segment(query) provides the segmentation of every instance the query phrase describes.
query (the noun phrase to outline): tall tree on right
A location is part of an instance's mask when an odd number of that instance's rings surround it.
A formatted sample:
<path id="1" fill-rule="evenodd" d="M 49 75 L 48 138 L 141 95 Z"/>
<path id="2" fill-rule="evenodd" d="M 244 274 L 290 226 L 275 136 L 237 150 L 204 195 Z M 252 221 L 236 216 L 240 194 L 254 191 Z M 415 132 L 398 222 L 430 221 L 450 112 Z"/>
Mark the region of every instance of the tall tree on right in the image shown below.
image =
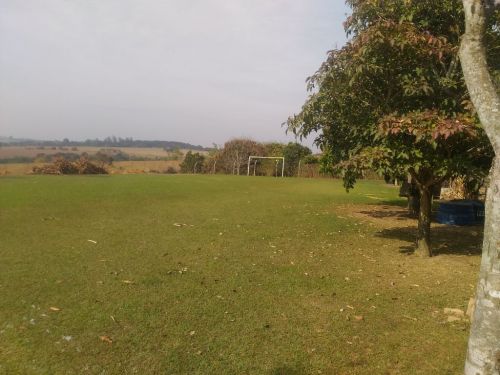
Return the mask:
<path id="1" fill-rule="evenodd" d="M 486 215 L 484 233 L 483 252 L 480 273 L 476 296 L 476 306 L 470 333 L 465 370 L 465 375 L 487 375 L 500 374 L 500 158 L 500 100 L 494 78 L 490 73 L 485 45 L 488 41 L 485 37 L 488 23 L 492 17 L 498 17 L 498 0 L 463 0 L 465 15 L 466 29 L 461 42 L 460 57 L 465 80 L 469 91 L 470 97 L 485 131 L 492 145 L 496 156 L 489 174 L 490 181 L 486 199 Z"/>

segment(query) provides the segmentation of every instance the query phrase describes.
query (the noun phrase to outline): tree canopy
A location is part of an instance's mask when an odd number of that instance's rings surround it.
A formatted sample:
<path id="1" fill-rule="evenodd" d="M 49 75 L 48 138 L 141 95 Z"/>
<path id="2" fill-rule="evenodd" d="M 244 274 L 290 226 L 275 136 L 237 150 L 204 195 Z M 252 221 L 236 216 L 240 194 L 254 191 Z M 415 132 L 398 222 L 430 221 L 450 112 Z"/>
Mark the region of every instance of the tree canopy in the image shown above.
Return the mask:
<path id="1" fill-rule="evenodd" d="M 419 223 L 419 235 L 424 241 L 423 250 L 430 252 L 430 192 L 432 185 L 451 177 L 462 175 L 480 177 L 486 175 L 494 153 L 474 113 L 463 78 L 458 55 L 460 36 L 464 30 L 463 11 L 459 0 L 432 1 L 428 0 L 348 0 L 348 4 L 352 7 L 352 15 L 345 21 L 345 28 L 350 39 L 344 47 L 329 52 L 327 59 L 316 73 L 307 80 L 311 94 L 300 113 L 288 119 L 288 129 L 301 137 L 318 131 L 316 143 L 325 152 L 324 167 L 342 175 L 346 188 L 351 188 L 366 168 L 397 177 L 410 174 L 418 186 L 424 202 Z M 499 39 L 494 27 L 490 27 L 490 45 L 495 46 Z M 492 60 L 497 61 L 496 51 L 493 47 Z"/>
<path id="2" fill-rule="evenodd" d="M 294 142 L 290 142 L 283 148 L 283 152 L 282 154 L 285 158 L 285 176 L 297 176 L 298 171 L 300 163 L 302 163 L 304 158 L 313 154 L 309 148 Z"/>

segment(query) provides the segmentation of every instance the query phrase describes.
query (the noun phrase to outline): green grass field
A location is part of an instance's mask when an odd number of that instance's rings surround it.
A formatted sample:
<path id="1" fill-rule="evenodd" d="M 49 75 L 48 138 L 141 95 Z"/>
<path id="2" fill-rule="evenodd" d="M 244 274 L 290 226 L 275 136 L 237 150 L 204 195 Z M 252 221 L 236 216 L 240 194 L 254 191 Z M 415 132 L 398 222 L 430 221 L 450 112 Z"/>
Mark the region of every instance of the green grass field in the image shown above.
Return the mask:
<path id="1" fill-rule="evenodd" d="M 442 243 L 443 252 L 429 260 L 407 255 L 402 249 L 411 245 L 411 228 L 387 228 L 383 220 L 375 221 L 349 214 L 369 205 L 402 203 L 396 189 L 379 182 L 363 182 L 347 195 L 338 181 L 210 176 L 129 175 L 125 176 L 42 176 L 0 177 L 0 374 L 381 374 L 459 374 L 462 369 L 469 325 L 462 321 L 448 323 L 441 310 L 445 307 L 465 308 L 474 288 L 479 262 L 479 236 L 466 245 Z"/>

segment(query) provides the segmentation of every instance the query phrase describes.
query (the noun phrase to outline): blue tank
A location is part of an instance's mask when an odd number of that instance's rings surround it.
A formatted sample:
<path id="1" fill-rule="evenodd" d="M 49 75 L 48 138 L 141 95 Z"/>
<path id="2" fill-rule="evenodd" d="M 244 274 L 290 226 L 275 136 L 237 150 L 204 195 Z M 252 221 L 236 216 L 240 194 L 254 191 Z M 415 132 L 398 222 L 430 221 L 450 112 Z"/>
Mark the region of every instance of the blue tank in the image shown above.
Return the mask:
<path id="1" fill-rule="evenodd" d="M 437 215 L 437 222 L 442 224 L 466 226 L 467 225 L 478 225 L 484 223 L 485 208 L 483 203 L 479 201 L 467 200 L 454 200 L 440 203 Z"/>

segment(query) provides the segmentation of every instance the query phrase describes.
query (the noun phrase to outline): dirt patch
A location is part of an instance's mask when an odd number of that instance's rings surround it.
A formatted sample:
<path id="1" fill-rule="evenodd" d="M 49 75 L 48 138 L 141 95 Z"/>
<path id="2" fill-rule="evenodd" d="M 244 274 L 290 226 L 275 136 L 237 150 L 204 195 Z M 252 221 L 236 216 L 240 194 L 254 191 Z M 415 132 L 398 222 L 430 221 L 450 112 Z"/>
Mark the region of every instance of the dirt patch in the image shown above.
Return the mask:
<path id="1" fill-rule="evenodd" d="M 400 247 L 400 251 L 406 253 L 412 253 L 415 247 L 417 220 L 409 216 L 406 208 L 398 206 L 379 204 L 381 205 L 345 205 L 336 207 L 335 211 L 338 215 L 356 219 L 375 227 L 379 229 L 377 235 L 384 238 L 397 240 L 405 242 L 407 244 Z M 445 225 L 433 222 L 431 232 L 433 251 L 436 255 L 442 254 L 469 255 L 479 255 L 481 252 L 481 246 L 483 235 L 483 226 L 459 226 Z"/>
<path id="2" fill-rule="evenodd" d="M 360 219 L 364 221 L 368 221 L 377 225 L 385 228 L 407 226 L 416 226 L 417 222 L 416 218 L 411 218 L 408 214 L 408 210 L 404 207 L 380 204 L 381 205 L 344 205 L 336 207 L 336 212 L 341 215 L 353 218 Z"/>

